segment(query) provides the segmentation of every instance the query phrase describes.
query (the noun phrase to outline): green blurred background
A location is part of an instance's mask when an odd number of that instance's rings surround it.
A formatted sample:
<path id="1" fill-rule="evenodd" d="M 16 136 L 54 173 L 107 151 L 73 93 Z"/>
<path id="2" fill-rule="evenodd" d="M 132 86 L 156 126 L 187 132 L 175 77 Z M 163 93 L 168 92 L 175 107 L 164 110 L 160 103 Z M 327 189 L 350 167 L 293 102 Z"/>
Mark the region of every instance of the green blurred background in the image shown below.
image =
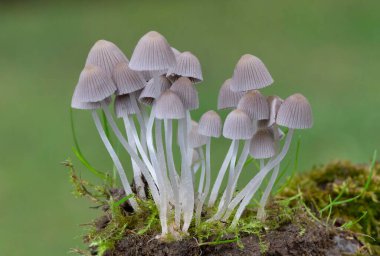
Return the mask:
<path id="1" fill-rule="evenodd" d="M 379 81 L 380 61 L 380 1 L 339 1 L 241 1 L 194 1 L 96 1 L 0 2 L 0 201 L 0 254 L 10 256 L 17 255 L 66 255 L 71 247 L 81 247 L 82 228 L 79 224 L 87 223 L 100 212 L 89 209 L 90 203 L 72 196 L 67 171 L 59 163 L 70 156 L 86 178 L 92 178 L 74 157 L 71 148 L 73 144 L 69 118 L 69 106 L 73 90 L 89 49 L 96 40 L 105 39 L 115 42 L 129 57 L 139 37 L 152 29 L 162 33 L 172 45 L 182 51 L 189 50 L 196 54 L 202 63 L 205 81 L 199 87 L 201 106 L 193 115 L 197 120 L 202 112 L 216 106 L 218 90 L 223 81 L 231 76 L 235 64 L 242 54 L 251 53 L 260 57 L 266 64 L 275 80 L 274 85 L 264 90 L 264 94 L 277 94 L 283 97 L 299 91 L 309 98 L 314 111 L 315 123 L 314 129 L 296 132 L 302 136 L 300 170 L 335 159 L 349 159 L 355 162 L 367 162 L 375 149 L 380 147 Z M 112 164 L 95 130 L 89 113 L 75 111 L 76 126 L 82 150 L 95 167 L 105 170 L 112 168 Z M 228 141 L 214 142 L 214 164 L 219 162 L 228 145 Z"/>

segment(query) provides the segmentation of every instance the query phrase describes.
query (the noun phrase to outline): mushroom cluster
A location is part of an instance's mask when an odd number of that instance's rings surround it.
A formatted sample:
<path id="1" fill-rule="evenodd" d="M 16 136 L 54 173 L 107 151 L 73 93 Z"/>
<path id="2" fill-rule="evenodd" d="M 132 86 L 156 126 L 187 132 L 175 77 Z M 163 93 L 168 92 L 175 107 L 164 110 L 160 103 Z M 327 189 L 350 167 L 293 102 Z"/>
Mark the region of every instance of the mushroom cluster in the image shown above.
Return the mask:
<path id="1" fill-rule="evenodd" d="M 224 123 L 218 113 L 212 110 L 203 114 L 198 123 L 192 120 L 190 111 L 199 107 L 197 84 L 203 81 L 201 66 L 197 57 L 189 51 L 181 52 L 171 47 L 165 38 L 157 32 L 151 31 L 143 36 L 138 42 L 129 60 L 115 44 L 104 40 L 97 41 L 91 49 L 89 53 L 72 98 L 71 106 L 77 109 L 90 110 L 98 132 L 117 170 L 126 195 L 135 194 L 127 200 L 135 212 L 140 210 L 138 200 L 153 199 L 158 209 L 163 236 L 169 233 L 173 234 L 186 233 L 194 220 L 195 226 L 200 223 L 202 210 L 213 208 L 218 201 L 217 212 L 208 221 L 228 220 L 237 209 L 231 225 L 236 225 L 245 208 L 254 196 L 267 175 L 272 171 L 270 180 L 260 201 L 258 215 L 260 219 L 266 218 L 264 208 L 280 169 L 280 164 L 289 149 L 294 129 L 303 129 L 312 127 L 312 117 L 311 108 L 306 98 L 300 94 L 295 94 L 283 100 L 277 96 L 264 97 L 258 90 L 272 84 L 273 80 L 263 62 L 257 57 L 247 54 L 242 56 L 236 65 L 232 78 L 225 81 L 220 90 L 218 100 L 218 109 L 232 109 Z M 115 135 L 131 158 L 131 167 L 136 188 L 134 194 L 124 168 L 112 145 L 106 135 L 98 115 L 98 109 L 102 110 Z M 231 145 L 221 165 L 213 187 L 211 180 L 211 139 L 222 136 L 231 140 Z M 249 155 L 260 162 L 260 169 L 240 192 L 236 193 L 237 182 Z M 125 133 L 120 130 L 114 117 L 121 119 L 125 127 Z M 180 165 L 174 160 L 173 151 L 179 151 L 181 158 Z M 226 175 L 227 185 L 223 192 L 219 191 Z M 278 126 L 288 127 L 288 132 L 284 134 Z M 114 101 L 114 114 L 111 113 L 109 106 Z"/>

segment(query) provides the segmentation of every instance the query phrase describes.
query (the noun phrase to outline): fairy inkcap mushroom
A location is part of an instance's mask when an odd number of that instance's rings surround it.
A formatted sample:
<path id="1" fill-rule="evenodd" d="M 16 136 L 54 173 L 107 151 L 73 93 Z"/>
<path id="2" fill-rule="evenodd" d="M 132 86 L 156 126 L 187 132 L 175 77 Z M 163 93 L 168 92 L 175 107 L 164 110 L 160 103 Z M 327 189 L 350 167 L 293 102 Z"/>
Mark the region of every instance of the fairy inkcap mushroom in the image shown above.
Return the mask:
<path id="1" fill-rule="evenodd" d="M 159 119 L 180 119 L 185 117 L 185 109 L 181 100 L 175 93 L 170 90 L 166 90 L 157 100 L 153 110 L 155 113 L 155 117 Z"/>
<path id="2" fill-rule="evenodd" d="M 116 95 L 120 95 L 134 92 L 140 90 L 144 88 L 146 83 L 143 77 L 140 73 L 130 69 L 127 62 L 121 62 L 117 64 L 116 65 L 112 74 L 112 78 L 117 88 Z"/>
<path id="3" fill-rule="evenodd" d="M 231 89 L 234 91 L 245 91 L 258 89 L 266 87 L 272 84 L 273 80 L 269 72 L 263 62 L 257 57 L 250 54 L 244 54 L 239 60 L 235 67 L 231 83 Z"/>
<path id="4" fill-rule="evenodd" d="M 77 106 L 81 103 L 99 102 L 111 96 L 116 91 L 116 87 L 110 77 L 100 68 L 96 66 L 90 65 L 86 65 L 86 66 L 81 73 L 76 87 L 72 99 L 72 105 Z"/>
<path id="5" fill-rule="evenodd" d="M 244 111 L 252 120 L 264 120 L 269 119 L 269 106 L 266 97 L 262 95 L 259 91 L 255 90 L 253 90 L 244 94 L 244 95 L 239 101 L 237 108 Z"/>
<path id="6" fill-rule="evenodd" d="M 99 40 L 94 44 L 89 53 L 86 61 L 86 65 L 94 65 L 99 67 L 105 71 L 108 76 L 111 76 L 114 68 L 117 63 L 124 62 L 128 63 L 128 60 L 124 54 L 114 43 L 104 40 Z"/>
<path id="7" fill-rule="evenodd" d="M 146 34 L 140 39 L 135 48 L 129 63 L 129 67 L 133 70 L 142 71 L 159 71 L 166 70 L 176 65 L 176 61 L 174 53 L 166 39 L 159 32 L 151 31 Z"/>
<path id="8" fill-rule="evenodd" d="M 223 136 L 230 139 L 235 140 L 242 140 L 251 139 L 256 129 L 252 121 L 248 115 L 243 111 L 238 109 L 234 110 L 228 114 L 224 123 L 223 130 Z"/>
<path id="9" fill-rule="evenodd" d="M 311 128 L 313 124 L 313 120 L 311 107 L 307 99 L 301 94 L 297 93 L 292 95 L 285 99 L 279 108 L 277 115 L 276 122 L 277 124 L 293 129 L 304 129 Z"/>
<path id="10" fill-rule="evenodd" d="M 170 88 L 171 84 L 171 82 L 164 76 L 159 76 L 158 81 L 158 83 L 154 83 L 153 79 L 149 80 L 145 87 L 142 91 L 139 97 L 139 100 L 143 103 L 147 105 L 152 105 L 154 100 L 156 100 L 162 93 Z"/>
<path id="11" fill-rule="evenodd" d="M 256 132 L 251 141 L 250 151 L 250 155 L 256 159 L 265 159 L 273 157 L 276 153 L 276 148 L 274 139 L 273 135 L 269 130 L 268 128 L 263 128 L 265 129 L 260 129 Z"/>
<path id="12" fill-rule="evenodd" d="M 231 79 L 227 79 L 223 84 L 221 88 L 220 89 L 218 97 L 218 109 L 235 108 L 237 107 L 239 100 L 243 97 L 244 93 L 245 92 L 236 92 L 231 90 Z"/>
<path id="13" fill-rule="evenodd" d="M 114 108 L 116 117 L 118 118 L 127 117 L 125 116 L 136 114 L 136 110 L 133 106 L 132 104 L 131 97 L 129 94 L 124 94 L 126 95 L 120 95 L 116 96 L 114 104 Z"/>
<path id="14" fill-rule="evenodd" d="M 186 110 L 193 110 L 198 108 L 199 104 L 198 93 L 194 86 L 191 82 L 189 78 L 185 77 L 181 77 L 173 83 L 170 89 L 172 91 L 178 95 L 178 96 L 181 100 Z"/>
<path id="15" fill-rule="evenodd" d="M 171 79 L 175 80 L 179 77 L 188 77 L 192 82 L 197 83 L 203 81 L 202 71 L 201 69 L 201 65 L 197 57 L 190 52 L 187 51 L 182 53 L 177 57 L 177 64 L 168 70 L 167 76 Z"/>
<path id="16" fill-rule="evenodd" d="M 283 102 L 283 99 L 275 95 L 271 96 L 268 96 L 267 99 L 270 109 L 270 115 L 269 119 L 268 126 L 272 126 L 275 123 L 278 110 Z"/>
<path id="17" fill-rule="evenodd" d="M 188 143 L 190 148 L 197 148 L 201 147 L 207 143 L 207 137 L 199 133 L 199 126 L 197 122 L 193 121 L 192 122 L 191 126 L 192 126 L 188 135 Z"/>
<path id="18" fill-rule="evenodd" d="M 215 111 L 211 110 L 202 115 L 199 122 L 198 132 L 203 135 L 209 137 L 215 137 L 217 138 L 221 136 L 222 126 L 222 121 L 220 117 Z"/>

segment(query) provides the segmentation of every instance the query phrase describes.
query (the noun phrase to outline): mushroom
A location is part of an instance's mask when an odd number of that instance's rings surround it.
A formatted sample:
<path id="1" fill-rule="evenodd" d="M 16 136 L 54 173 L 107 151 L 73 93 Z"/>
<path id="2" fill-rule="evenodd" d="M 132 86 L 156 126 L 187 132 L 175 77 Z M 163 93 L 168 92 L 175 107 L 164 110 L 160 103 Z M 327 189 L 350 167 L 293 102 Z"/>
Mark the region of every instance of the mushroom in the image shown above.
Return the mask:
<path id="1" fill-rule="evenodd" d="M 230 168 L 228 182 L 225 192 L 224 199 L 220 202 L 217 213 L 211 218 L 207 221 L 211 221 L 220 219 L 227 208 L 228 204 L 231 199 L 233 191 L 232 190 L 233 184 L 235 179 L 238 174 L 236 171 L 240 169 L 244 164 L 243 159 L 248 155 L 249 151 L 249 142 L 253 135 L 256 129 L 255 125 L 250 118 L 243 110 L 236 109 L 231 112 L 227 115 L 223 128 L 223 136 L 227 138 L 232 140 L 231 146 L 233 146 L 233 151 L 232 156 L 230 162 Z M 237 166 L 235 166 L 236 162 L 238 148 L 240 139 L 245 141 L 244 148 L 240 158 Z"/>
<path id="2" fill-rule="evenodd" d="M 276 120 L 277 124 L 284 126 L 289 128 L 284 145 L 280 153 L 270 160 L 260 171 L 243 189 L 231 202 L 228 210 L 231 212 L 242 199 L 241 204 L 237 210 L 231 225 L 235 227 L 244 210 L 256 192 L 258 188 L 269 171 L 281 162 L 289 149 L 294 129 L 304 129 L 311 128 L 313 124 L 312 111 L 308 101 L 302 94 L 294 94 L 285 99 L 278 111 Z"/>
<path id="3" fill-rule="evenodd" d="M 153 79 L 150 79 L 143 90 L 142 91 L 139 97 L 139 101 L 147 105 L 148 105 L 152 106 L 154 101 L 155 100 L 165 91 L 170 88 L 171 84 L 170 80 L 169 80 L 164 76 L 159 76 L 158 81 L 158 83 L 154 84 Z"/>
<path id="4" fill-rule="evenodd" d="M 239 92 L 252 90 L 259 89 L 266 87 L 272 84 L 273 80 L 269 72 L 263 62 L 257 57 L 250 54 L 244 54 L 239 60 L 235 67 L 231 82 L 231 90 L 234 91 Z"/>
<path id="5" fill-rule="evenodd" d="M 148 123 L 148 130 L 152 126 L 154 121 L 154 117 L 161 120 L 164 120 L 165 136 L 166 151 L 167 163 L 169 171 L 169 176 L 174 195 L 175 213 L 175 222 L 178 228 L 180 225 L 181 207 L 179 199 L 179 179 L 178 174 L 176 170 L 173 156 L 172 143 L 172 120 L 180 120 L 185 118 L 185 110 L 182 102 L 178 96 L 173 92 L 167 89 L 156 101 L 154 105 L 150 119 Z M 148 139 L 148 147 L 152 151 L 154 150 L 152 141 Z M 180 148 L 182 156 L 187 156 L 184 148 L 182 144 Z"/>
<path id="6" fill-rule="evenodd" d="M 201 65 L 197 57 L 190 52 L 186 51 L 187 52 L 180 53 L 177 57 L 177 64 L 169 69 L 167 73 L 167 77 L 171 80 L 174 81 L 180 77 L 186 77 L 190 79 L 193 83 L 198 83 L 202 81 L 203 81 L 202 71 L 201 69 Z"/>
<path id="7" fill-rule="evenodd" d="M 218 97 L 218 110 L 229 108 L 236 108 L 240 99 L 244 96 L 244 92 L 236 92 L 231 90 L 231 79 L 227 79 L 223 84 L 220 89 Z"/>
<path id="8" fill-rule="evenodd" d="M 240 99 L 238 103 L 237 108 L 244 111 L 252 120 L 264 120 L 269 119 L 270 112 L 269 110 L 269 106 L 266 97 L 261 94 L 258 90 L 253 90 L 244 94 L 244 96 Z"/>

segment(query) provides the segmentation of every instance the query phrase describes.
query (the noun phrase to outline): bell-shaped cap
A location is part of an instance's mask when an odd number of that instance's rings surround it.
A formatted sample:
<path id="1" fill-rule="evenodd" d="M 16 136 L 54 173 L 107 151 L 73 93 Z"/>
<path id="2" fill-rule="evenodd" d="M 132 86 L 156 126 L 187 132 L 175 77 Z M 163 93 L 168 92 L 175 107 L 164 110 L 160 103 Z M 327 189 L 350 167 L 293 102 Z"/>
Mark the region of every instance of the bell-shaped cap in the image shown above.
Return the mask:
<path id="1" fill-rule="evenodd" d="M 269 105 L 265 96 L 262 95 L 259 91 L 255 90 L 247 92 L 246 92 L 239 102 L 237 108 L 242 110 L 253 120 L 260 120 L 269 119 Z"/>
<path id="2" fill-rule="evenodd" d="M 75 109 L 88 110 L 93 110 L 101 108 L 101 102 L 85 102 L 87 103 L 80 102 L 76 102 L 72 101 L 71 106 L 71 107 Z M 105 99 L 104 98 L 104 102 L 108 105 L 111 103 L 112 99 L 113 98 L 109 97 Z"/>
<path id="3" fill-rule="evenodd" d="M 270 109 L 270 115 L 269 119 L 268 126 L 272 126 L 275 123 L 276 119 L 277 113 L 280 107 L 283 102 L 283 100 L 279 97 L 275 95 L 273 96 L 268 96 L 267 99 Z"/>
<path id="4" fill-rule="evenodd" d="M 114 108 L 116 117 L 119 118 L 128 117 L 126 116 L 131 115 L 136 114 L 136 110 L 133 106 L 131 98 L 136 96 L 132 94 L 124 94 L 126 95 L 122 95 L 116 96 L 114 104 Z"/>
<path id="5" fill-rule="evenodd" d="M 235 108 L 237 107 L 239 100 L 243 97 L 244 93 L 245 92 L 235 92 L 231 90 L 231 79 L 227 79 L 223 84 L 221 88 L 220 89 L 218 97 L 218 109 Z"/>
<path id="6" fill-rule="evenodd" d="M 192 126 L 189 133 L 188 134 L 188 144 L 190 148 L 198 148 L 206 144 L 208 139 L 207 137 L 199 133 L 199 126 L 197 122 L 193 121 L 192 122 Z"/>
<path id="7" fill-rule="evenodd" d="M 313 124 L 313 120 L 311 107 L 307 99 L 301 94 L 296 93 L 290 96 L 284 100 L 279 109 L 277 114 L 276 123 L 283 126 L 293 129 L 302 129 L 311 128 Z"/>
<path id="8" fill-rule="evenodd" d="M 236 91 L 246 91 L 258 89 L 263 88 L 272 84 L 273 80 L 269 72 L 263 62 L 258 58 L 250 54 L 244 54 L 239 60 L 235 67 L 234 72 L 231 83 L 231 90 Z"/>
<path id="9" fill-rule="evenodd" d="M 143 77 L 139 72 L 131 70 L 126 62 L 120 62 L 114 68 L 112 77 L 115 84 L 117 88 L 116 95 L 121 95 L 131 93 L 139 90 L 145 87 L 146 82 L 145 81 Z"/>
<path id="10" fill-rule="evenodd" d="M 128 62 L 127 58 L 124 54 L 114 43 L 104 40 L 99 40 L 94 44 L 89 53 L 86 61 L 86 65 L 92 65 L 97 66 L 104 70 L 108 76 L 112 76 L 113 70 L 117 63 L 122 62 Z"/>
<path id="11" fill-rule="evenodd" d="M 269 129 L 259 129 L 253 137 L 251 141 L 250 150 L 250 154 L 253 158 L 258 159 L 264 159 L 273 157 L 276 153 L 276 146 L 275 141 L 273 135 L 270 131 Z"/>
<path id="12" fill-rule="evenodd" d="M 151 31 L 146 34 L 140 39 L 135 48 L 130 61 L 129 66 L 132 70 L 143 71 L 155 71 L 166 70 L 176 65 L 176 61 L 174 53 L 166 39 L 159 33 L 154 31 Z"/>
<path id="13" fill-rule="evenodd" d="M 139 101 L 147 105 L 152 105 L 154 101 L 155 100 L 165 91 L 169 89 L 171 85 L 171 82 L 164 76 L 160 76 L 157 82 L 154 82 L 153 78 L 147 83 L 145 87 L 142 91 L 139 97 Z"/>
<path id="14" fill-rule="evenodd" d="M 180 77 L 179 79 L 174 82 L 171 86 L 170 90 L 177 94 L 183 103 L 183 107 L 184 106 L 186 110 L 193 110 L 198 108 L 199 104 L 198 93 L 194 86 L 188 78 L 184 77 Z"/>
<path id="15" fill-rule="evenodd" d="M 234 110 L 228 114 L 224 123 L 223 130 L 223 136 L 230 139 L 235 140 L 242 140 L 251 139 L 256 129 L 256 127 L 253 122 L 245 112 L 241 110 L 237 109 L 235 110 Z"/>
<path id="16" fill-rule="evenodd" d="M 166 90 L 166 91 L 162 93 L 160 97 L 157 99 L 153 110 L 157 119 L 181 119 L 185 117 L 185 109 L 181 100 L 175 93 L 170 90 Z"/>
<path id="17" fill-rule="evenodd" d="M 202 115 L 199 122 L 198 132 L 203 135 L 209 137 L 219 137 L 221 136 L 222 128 L 222 121 L 220 116 L 215 111 L 211 110 Z"/>
<path id="18" fill-rule="evenodd" d="M 75 89 L 72 100 L 72 105 L 77 107 L 80 103 L 99 102 L 111 96 L 116 90 L 116 87 L 110 77 L 106 75 L 105 71 L 100 68 L 96 66 L 91 65 L 87 65 L 83 70 L 80 75 L 79 80 Z"/>
<path id="19" fill-rule="evenodd" d="M 201 65 L 197 57 L 190 52 L 187 51 L 180 54 L 177 59 L 177 64 L 173 67 L 169 69 L 167 75 L 170 79 L 175 80 L 179 77 L 188 77 L 193 83 L 197 83 L 203 81 L 202 71 L 201 69 Z"/>

